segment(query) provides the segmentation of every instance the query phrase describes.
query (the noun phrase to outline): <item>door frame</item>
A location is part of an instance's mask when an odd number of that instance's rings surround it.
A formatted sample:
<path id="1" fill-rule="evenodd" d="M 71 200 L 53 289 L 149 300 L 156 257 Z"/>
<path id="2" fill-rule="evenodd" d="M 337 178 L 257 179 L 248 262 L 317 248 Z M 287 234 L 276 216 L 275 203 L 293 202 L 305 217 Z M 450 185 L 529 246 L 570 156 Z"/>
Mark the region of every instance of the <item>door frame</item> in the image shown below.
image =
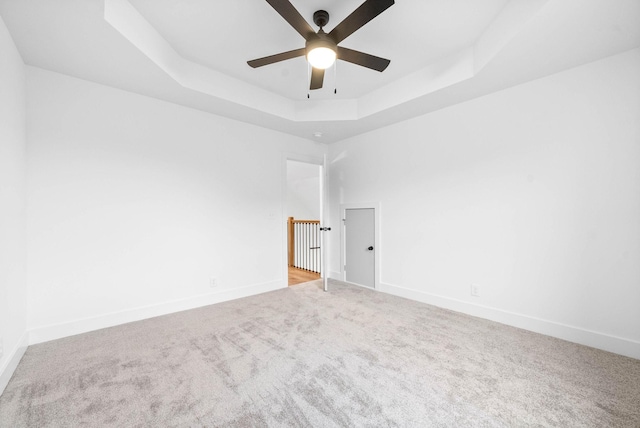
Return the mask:
<path id="1" fill-rule="evenodd" d="M 347 209 L 374 209 L 374 290 L 380 290 L 380 271 L 381 247 L 380 232 L 381 228 L 380 213 L 380 202 L 369 202 L 367 203 L 346 203 L 340 205 L 340 221 L 341 225 L 340 230 L 340 275 L 341 281 L 369 289 L 371 288 L 346 281 L 346 272 L 344 268 L 346 261 L 346 226 L 345 221 Z"/>
<path id="2" fill-rule="evenodd" d="M 284 288 L 288 287 L 288 248 L 287 229 L 286 225 L 288 220 L 287 181 L 287 161 L 293 161 L 317 165 L 321 167 L 319 176 L 320 182 L 320 218 L 321 226 L 326 225 L 326 218 L 328 214 L 327 178 L 326 155 L 308 155 L 296 153 L 282 153 L 282 160 L 282 239 L 282 252 L 281 265 Z M 323 280 L 325 291 L 327 291 L 328 268 L 328 247 L 326 238 L 324 233 L 321 233 L 321 276 Z"/>

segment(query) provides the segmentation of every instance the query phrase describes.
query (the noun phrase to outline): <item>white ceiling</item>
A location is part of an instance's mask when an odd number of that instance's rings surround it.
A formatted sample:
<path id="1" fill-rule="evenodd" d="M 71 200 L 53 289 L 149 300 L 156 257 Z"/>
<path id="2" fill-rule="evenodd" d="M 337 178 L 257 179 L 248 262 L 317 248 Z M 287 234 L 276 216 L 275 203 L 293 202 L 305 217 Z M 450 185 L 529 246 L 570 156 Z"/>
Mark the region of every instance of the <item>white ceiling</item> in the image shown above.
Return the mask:
<path id="1" fill-rule="evenodd" d="M 0 13 L 27 64 L 225 116 L 310 139 L 329 143 L 640 46 L 640 0 L 401 0 L 339 45 L 390 59 L 392 63 L 383 74 L 339 61 L 336 70 L 326 72 L 325 87 L 308 95 L 308 69 L 302 57 L 253 70 L 245 61 L 305 46 L 304 41 L 264 0 L 217 1 L 191 0 L 0 0 Z M 311 24 L 313 11 L 325 8 L 331 15 L 327 33 L 364 0 L 290 0 Z"/>
<path id="2" fill-rule="evenodd" d="M 308 91 L 307 63 L 303 57 L 256 69 L 247 66 L 247 60 L 304 47 L 304 39 L 264 0 L 248 0 L 222 3 L 205 0 L 184 1 L 176 0 L 130 0 L 132 4 L 182 56 L 193 61 L 294 100 L 306 99 Z M 404 2 L 400 1 L 345 40 L 340 45 L 390 59 L 392 64 L 382 73 L 343 62 L 339 63 L 336 72 L 339 99 L 357 98 L 379 87 L 426 66 L 433 61 L 445 57 L 471 45 L 488 26 L 508 0 L 423 0 Z M 330 23 L 323 29 L 328 33 L 365 0 L 292 0 L 303 17 L 317 30 L 312 19 L 314 11 L 324 9 L 330 13 Z M 334 99 L 334 74 L 331 69 L 327 74 L 327 85 L 321 90 L 312 93 L 314 99 Z M 402 26 L 392 25 L 400 21 Z"/>

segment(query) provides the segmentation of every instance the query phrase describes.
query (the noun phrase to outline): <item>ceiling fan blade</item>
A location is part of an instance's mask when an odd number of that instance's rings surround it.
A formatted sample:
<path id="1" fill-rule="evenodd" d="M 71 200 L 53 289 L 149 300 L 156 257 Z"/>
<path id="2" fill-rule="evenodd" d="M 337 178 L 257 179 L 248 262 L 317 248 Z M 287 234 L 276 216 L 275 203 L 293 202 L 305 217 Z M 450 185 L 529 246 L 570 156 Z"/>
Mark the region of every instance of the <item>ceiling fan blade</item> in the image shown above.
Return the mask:
<path id="1" fill-rule="evenodd" d="M 305 55 L 305 48 L 300 48 L 302 49 L 298 49 L 277 54 L 249 61 L 247 61 L 248 65 L 255 68 L 271 64 L 278 62 Z"/>
<path id="2" fill-rule="evenodd" d="M 315 35 L 315 32 L 310 25 L 288 0 L 265 0 L 307 41 L 311 36 Z"/>
<path id="3" fill-rule="evenodd" d="M 328 35 L 337 43 L 339 43 L 387 9 L 395 3 L 394 0 L 367 0 L 362 4 L 353 12 L 333 29 Z"/>
<path id="4" fill-rule="evenodd" d="M 325 71 L 324 69 L 312 68 L 311 80 L 310 85 L 310 90 L 313 90 L 322 88 Z"/>
<path id="5" fill-rule="evenodd" d="M 337 58 L 351 63 L 375 70 L 381 72 L 385 70 L 390 63 L 390 60 L 382 58 L 376 56 L 361 52 L 338 46 Z"/>

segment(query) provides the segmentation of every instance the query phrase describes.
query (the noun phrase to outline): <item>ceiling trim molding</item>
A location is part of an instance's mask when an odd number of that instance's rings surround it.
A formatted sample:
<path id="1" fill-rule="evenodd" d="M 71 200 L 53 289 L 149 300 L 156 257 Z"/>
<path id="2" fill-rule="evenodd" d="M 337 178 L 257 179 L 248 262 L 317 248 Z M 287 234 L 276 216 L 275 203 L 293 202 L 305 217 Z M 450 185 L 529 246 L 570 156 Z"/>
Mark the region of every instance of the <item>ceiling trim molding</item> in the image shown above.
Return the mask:
<path id="1" fill-rule="evenodd" d="M 104 0 L 104 19 L 125 38 L 162 70 L 184 88 L 295 122 L 356 121 L 428 95 L 472 78 L 484 68 L 526 25 L 544 6 L 549 0 L 511 0 L 501 11 L 473 45 L 357 99 L 337 100 L 313 100 L 295 101 L 183 58 L 136 9 L 128 0 Z"/>
<path id="2" fill-rule="evenodd" d="M 263 111 L 290 120 L 294 120 L 294 107 L 291 100 L 247 83 L 183 58 L 133 6 L 126 0 L 104 0 L 104 17 L 107 22 L 162 70 L 183 87 L 211 96 Z"/>

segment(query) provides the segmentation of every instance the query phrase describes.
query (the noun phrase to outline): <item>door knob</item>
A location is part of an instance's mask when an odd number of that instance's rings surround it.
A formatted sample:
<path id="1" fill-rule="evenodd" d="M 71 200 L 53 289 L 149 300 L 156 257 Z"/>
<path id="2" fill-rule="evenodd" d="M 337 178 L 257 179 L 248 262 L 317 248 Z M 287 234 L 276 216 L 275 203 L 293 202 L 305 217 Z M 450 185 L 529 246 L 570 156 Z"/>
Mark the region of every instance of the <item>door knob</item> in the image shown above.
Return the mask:
<path id="1" fill-rule="evenodd" d="M 374 247 L 373 246 L 369 246 L 367 249 L 370 251 L 373 251 Z"/>

